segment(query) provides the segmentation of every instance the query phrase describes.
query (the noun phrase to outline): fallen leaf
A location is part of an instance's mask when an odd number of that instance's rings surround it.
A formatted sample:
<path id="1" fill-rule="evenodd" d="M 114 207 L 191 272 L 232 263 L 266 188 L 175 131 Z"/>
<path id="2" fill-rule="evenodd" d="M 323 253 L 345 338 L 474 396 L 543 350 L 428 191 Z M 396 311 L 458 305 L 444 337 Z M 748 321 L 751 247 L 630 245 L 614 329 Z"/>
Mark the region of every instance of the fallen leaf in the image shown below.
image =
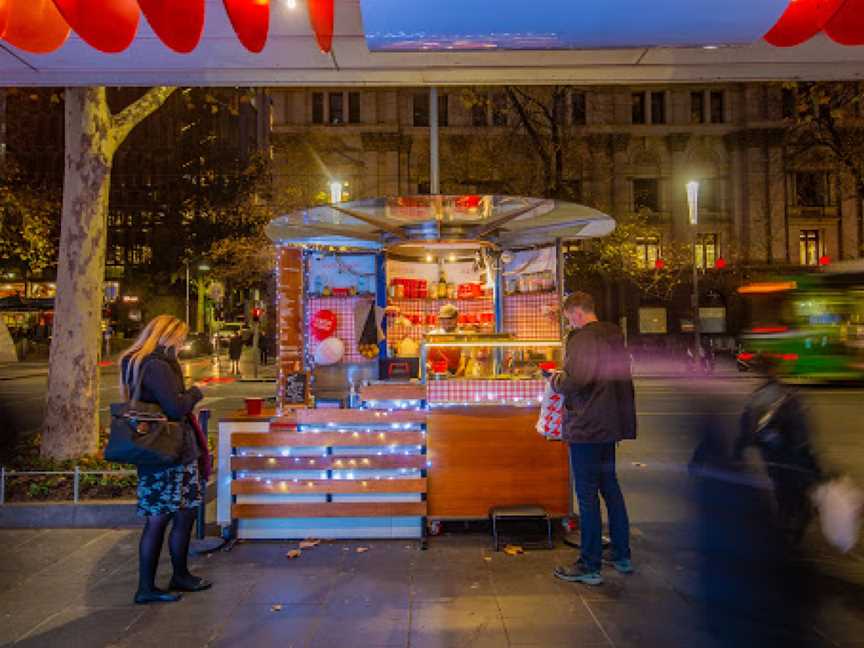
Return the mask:
<path id="1" fill-rule="evenodd" d="M 525 553 L 523 547 L 516 545 L 506 545 L 503 550 L 506 555 L 515 556 Z"/>
<path id="2" fill-rule="evenodd" d="M 310 549 L 317 546 L 322 542 L 319 540 L 308 539 L 300 542 L 299 545 L 300 549 Z"/>
<path id="3" fill-rule="evenodd" d="M 302 554 L 300 549 L 294 549 L 289 551 L 285 554 L 288 559 L 293 559 L 298 557 Z"/>
<path id="4" fill-rule="evenodd" d="M 364 553 L 369 551 L 369 547 L 357 547 L 356 552 L 359 553 Z"/>
<path id="5" fill-rule="evenodd" d="M 282 610 L 283 606 L 280 604 L 276 604 L 271 606 L 271 612 L 278 612 Z"/>
<path id="6" fill-rule="evenodd" d="M 488 556 L 484 556 L 483 558 L 485 562 L 490 562 L 492 561 L 492 557 Z"/>
<path id="7" fill-rule="evenodd" d="M 646 464 L 645 463 L 637 462 L 633 462 L 632 464 L 633 466 L 638 468 L 642 468 L 646 467 Z"/>

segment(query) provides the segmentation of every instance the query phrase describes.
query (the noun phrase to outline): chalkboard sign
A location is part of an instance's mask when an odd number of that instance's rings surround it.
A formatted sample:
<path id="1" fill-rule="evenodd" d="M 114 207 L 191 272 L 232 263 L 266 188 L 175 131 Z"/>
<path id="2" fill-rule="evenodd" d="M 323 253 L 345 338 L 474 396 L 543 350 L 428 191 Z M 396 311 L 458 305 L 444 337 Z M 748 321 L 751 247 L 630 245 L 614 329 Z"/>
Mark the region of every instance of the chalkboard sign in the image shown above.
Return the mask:
<path id="1" fill-rule="evenodd" d="M 283 404 L 286 406 L 302 406 L 306 405 L 307 399 L 307 394 L 308 378 L 306 372 L 300 372 L 296 373 L 288 373 L 285 377 L 283 396 Z"/>

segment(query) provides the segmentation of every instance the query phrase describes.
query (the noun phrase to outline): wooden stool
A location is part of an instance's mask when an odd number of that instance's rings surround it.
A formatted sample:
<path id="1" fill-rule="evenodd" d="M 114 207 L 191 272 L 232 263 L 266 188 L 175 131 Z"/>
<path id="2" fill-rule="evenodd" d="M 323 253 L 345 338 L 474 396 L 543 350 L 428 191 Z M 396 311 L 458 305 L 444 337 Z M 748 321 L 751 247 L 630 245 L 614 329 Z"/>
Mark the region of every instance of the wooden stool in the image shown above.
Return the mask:
<path id="1" fill-rule="evenodd" d="M 536 505 L 521 505 L 515 506 L 494 507 L 490 511 L 492 526 L 493 539 L 495 551 L 499 551 L 502 543 L 502 535 L 499 528 L 503 522 L 537 522 L 545 525 L 545 540 L 535 540 L 527 541 L 523 538 L 517 543 L 526 548 L 539 549 L 553 549 L 551 516 L 543 507 Z"/>

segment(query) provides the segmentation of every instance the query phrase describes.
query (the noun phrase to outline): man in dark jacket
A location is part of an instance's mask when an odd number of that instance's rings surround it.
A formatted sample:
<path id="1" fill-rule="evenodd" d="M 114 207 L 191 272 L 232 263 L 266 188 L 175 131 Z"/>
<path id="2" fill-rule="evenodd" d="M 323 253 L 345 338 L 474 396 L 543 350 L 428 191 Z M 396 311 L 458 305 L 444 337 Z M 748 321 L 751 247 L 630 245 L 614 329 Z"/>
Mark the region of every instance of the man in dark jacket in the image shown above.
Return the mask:
<path id="1" fill-rule="evenodd" d="M 592 296 L 578 291 L 568 296 L 563 305 L 564 313 L 573 329 L 567 339 L 563 371 L 557 372 L 550 378 L 553 389 L 566 397 L 562 437 L 570 446 L 571 468 L 579 506 L 581 535 L 581 557 L 575 565 L 555 568 L 555 576 L 563 580 L 593 585 L 601 585 L 602 525 L 598 493 L 602 495 L 607 509 L 612 547 L 612 566 L 621 573 L 632 573 L 633 569 L 630 561 L 629 523 L 625 502 L 616 476 L 615 463 L 616 442 L 636 438 L 635 400 L 629 360 L 620 329 L 613 324 L 598 321 Z"/>

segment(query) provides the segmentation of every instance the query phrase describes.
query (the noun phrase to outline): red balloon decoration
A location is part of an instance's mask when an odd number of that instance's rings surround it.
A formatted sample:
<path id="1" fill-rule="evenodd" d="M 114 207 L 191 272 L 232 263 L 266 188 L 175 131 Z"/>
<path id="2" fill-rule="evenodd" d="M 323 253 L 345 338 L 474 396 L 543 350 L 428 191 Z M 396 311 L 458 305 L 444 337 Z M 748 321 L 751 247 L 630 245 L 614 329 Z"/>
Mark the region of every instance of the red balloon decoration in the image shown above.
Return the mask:
<path id="1" fill-rule="evenodd" d="M 825 26 L 825 33 L 836 42 L 843 45 L 864 45 L 864 0 L 846 0 Z"/>
<path id="2" fill-rule="evenodd" d="M 54 51 L 64 44 L 70 32 L 70 28 L 51 0 L 0 0 L 0 22 L 5 22 L 5 27 L 0 35 L 5 41 L 18 48 L 28 52 L 40 54 Z"/>
<path id="3" fill-rule="evenodd" d="M 317 43 L 322 52 L 328 53 L 332 50 L 332 45 L 334 26 L 334 0 L 307 0 L 308 13 L 310 24 L 315 34 Z"/>
<path id="4" fill-rule="evenodd" d="M 197 46 L 203 33 L 205 15 L 204 0 L 138 0 L 139 5 L 152 29 L 164 44 L 174 51 L 181 53 L 189 53 Z"/>
<path id="5" fill-rule="evenodd" d="M 262 51 L 266 43 L 269 29 L 269 19 L 270 15 L 269 0 L 222 0 L 232 25 L 239 39 L 246 49 L 254 53 Z"/>
<path id="6" fill-rule="evenodd" d="M 315 312 L 310 321 L 310 333 L 316 340 L 321 341 L 335 334 L 337 327 L 337 315 L 330 310 L 322 309 Z"/>
<path id="7" fill-rule="evenodd" d="M 69 25 L 82 39 L 96 49 L 108 53 L 120 52 L 128 48 L 134 39 L 140 18 L 140 9 L 137 0 L 53 0 Z"/>
<path id="8" fill-rule="evenodd" d="M 764 37 L 767 42 L 778 47 L 789 47 L 801 44 L 816 35 L 831 19 L 840 7 L 844 0 L 791 0 L 789 6 L 775 25 Z"/>

